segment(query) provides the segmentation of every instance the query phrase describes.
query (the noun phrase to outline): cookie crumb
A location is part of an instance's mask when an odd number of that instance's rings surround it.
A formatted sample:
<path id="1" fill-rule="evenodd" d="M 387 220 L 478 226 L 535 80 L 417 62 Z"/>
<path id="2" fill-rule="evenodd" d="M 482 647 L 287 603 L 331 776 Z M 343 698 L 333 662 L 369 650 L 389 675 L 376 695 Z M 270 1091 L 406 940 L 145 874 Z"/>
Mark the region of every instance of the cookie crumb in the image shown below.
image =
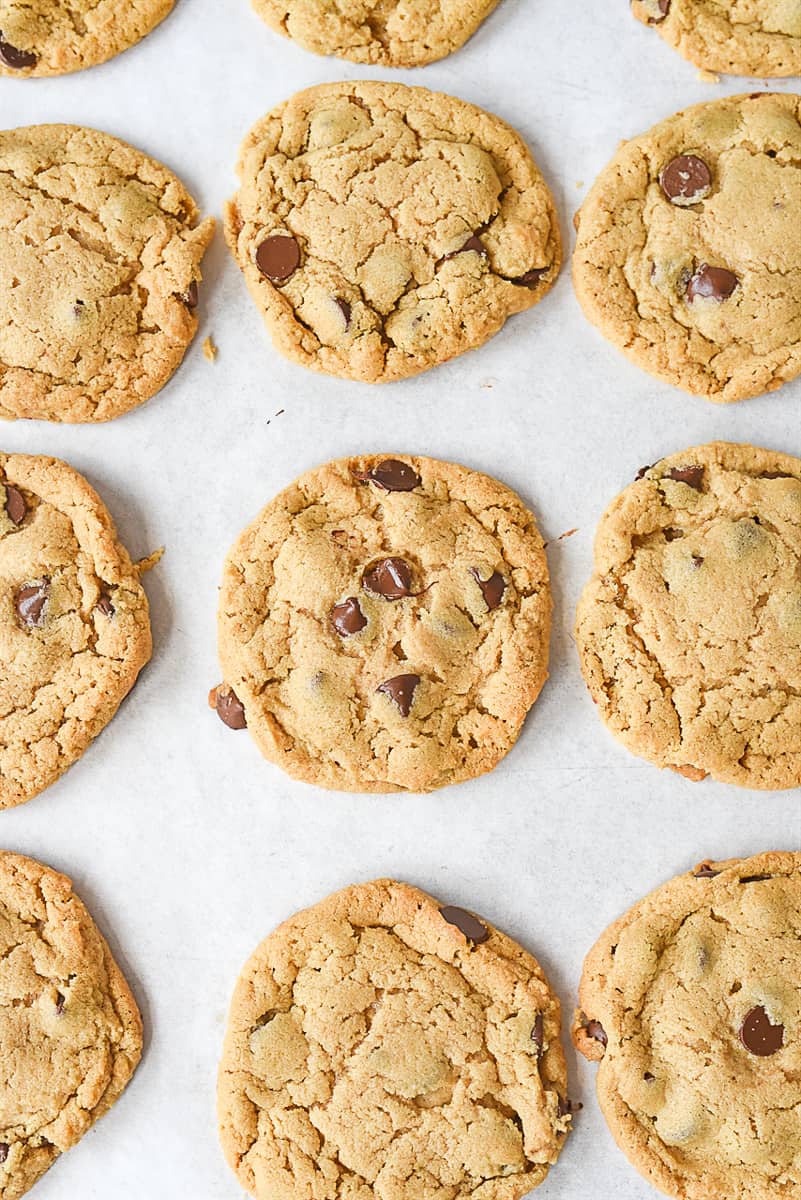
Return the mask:
<path id="1" fill-rule="evenodd" d="M 165 547 L 162 546 L 143 559 L 137 561 L 134 565 L 140 576 L 155 567 L 161 560 L 165 552 Z"/>
<path id="2" fill-rule="evenodd" d="M 218 348 L 210 335 L 204 341 L 202 346 L 203 354 L 206 360 L 213 363 L 215 361 L 218 354 Z"/>
<path id="3" fill-rule="evenodd" d="M 703 69 L 699 69 L 696 76 L 699 81 L 710 84 L 717 84 L 721 82 L 721 77 L 719 74 Z"/>

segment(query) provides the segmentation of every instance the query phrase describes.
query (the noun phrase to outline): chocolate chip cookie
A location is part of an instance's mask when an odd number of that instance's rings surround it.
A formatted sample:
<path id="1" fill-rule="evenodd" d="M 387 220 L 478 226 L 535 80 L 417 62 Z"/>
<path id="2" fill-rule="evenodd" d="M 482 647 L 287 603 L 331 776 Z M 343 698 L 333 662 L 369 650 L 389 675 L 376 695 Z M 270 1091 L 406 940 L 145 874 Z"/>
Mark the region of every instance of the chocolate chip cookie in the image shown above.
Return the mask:
<path id="1" fill-rule="evenodd" d="M 240 190 L 227 207 L 226 238 L 280 352 L 302 365 L 355 380 L 385 382 L 413 375 L 481 344 L 497 332 L 509 316 L 537 304 L 555 281 L 560 265 L 560 235 L 552 197 L 525 145 L 513 130 L 497 118 L 453 97 L 396 84 L 370 82 L 321 85 L 297 94 L 256 124 L 243 145 L 239 162 Z"/>
<path id="2" fill-rule="evenodd" d="M 692 872 L 676 878 L 641 901 L 605 932 L 585 961 L 574 1031 L 575 1046 L 588 1058 L 599 1062 L 597 1089 L 600 1106 L 618 1144 L 636 1169 L 664 1193 L 682 1200 L 787 1200 L 801 1194 L 801 1164 L 798 1153 L 801 1118 L 801 1004 L 798 985 L 801 955 L 801 854 L 769 853 L 748 859 L 717 863 L 704 862 Z"/>
<path id="3" fill-rule="evenodd" d="M 50 125 L 0 132 L 0 415 L 75 422 L 108 420 L 142 403 L 160 389 L 178 367 L 196 330 L 200 262 L 213 233 L 214 221 L 199 223 L 196 205 L 177 178 L 158 162 L 104 133 L 72 126 Z"/>
<path id="4" fill-rule="evenodd" d="M 801 373 L 801 96 L 762 94 L 730 97 L 689 108 L 622 145 L 594 185 L 577 217 L 578 238 L 572 266 L 576 291 L 587 318 L 638 365 L 667 382 L 716 402 L 735 401 L 775 389 Z"/>
<path id="5" fill-rule="evenodd" d="M 715 443 L 675 454 L 644 470 L 605 511 L 595 538 L 595 571 L 579 603 L 576 636 L 584 676 L 603 721 L 631 752 L 697 780 L 708 774 L 721 781 L 753 788 L 780 789 L 801 786 L 801 459 L 749 446 Z"/>
<path id="6" fill-rule="evenodd" d="M 367 1200 L 461 1200 L 482 1195 L 492 1200 L 518 1200 L 542 1182 L 559 1154 L 570 1127 L 565 1064 L 560 1042 L 560 1006 L 535 959 L 509 938 L 464 909 L 440 903 L 410 885 L 382 880 L 347 888 L 290 919 L 263 941 L 246 965 L 234 993 L 219 1075 L 218 1106 L 222 1146 L 240 1184 L 260 1200 L 307 1196 L 325 1200 L 347 1196 Z"/>
<path id="7" fill-rule="evenodd" d="M 461 47 L 472 35 L 497 4 L 498 0 L 380 0 L 339 0 L 322 8 L 315 0 L 253 0 L 254 8 L 270 27 L 296 41 L 306 49 L 321 55 L 333 54 L 354 62 L 396 67 L 420 66 L 441 59 Z"/>
<path id="8" fill-rule="evenodd" d="M 0 965 L 0 1034 L 4 1068 L 0 1076 L 0 1196 L 16 1200 L 27 1192 L 64 1151 L 68 1151 L 119 1098 L 138 1064 L 142 1047 L 142 1026 L 136 1003 L 106 943 L 66 877 L 31 859 L 0 851 L 0 923 L 2 930 Z"/>
<path id="9" fill-rule="evenodd" d="M 126 4 L 113 0 L 2 0 L 0 7 L 0 75 L 19 76 L 49 76 L 65 74 L 101 63 L 132 46 L 153 29 L 172 9 L 175 0 L 127 0 Z"/>
<path id="10" fill-rule="evenodd" d="M 95 736 L 107 725 L 151 655 L 151 639 L 147 600 L 127 551 L 118 541 L 110 515 L 87 481 L 65 464 L 52 458 L 0 454 L 0 804 L 0 808 L 18 804 L 41 792 L 79 758 Z"/>
<path id="11" fill-rule="evenodd" d="M 632 10 L 640 20 L 658 30 L 664 39 L 690 61 L 709 71 L 765 77 L 775 77 L 801 74 L 801 7 L 796 0 L 632 0 Z"/>
<path id="12" fill-rule="evenodd" d="M 237 541 L 226 560 L 219 607 L 219 652 L 225 683 L 213 691 L 211 700 L 226 725 L 249 729 L 265 756 L 295 777 L 329 788 L 353 791 L 427 791 L 489 772 L 512 747 L 547 675 L 551 601 L 544 547 L 533 517 L 514 493 L 493 479 L 459 466 L 420 457 L 393 458 L 373 455 L 336 461 L 307 473 L 273 500 Z"/>

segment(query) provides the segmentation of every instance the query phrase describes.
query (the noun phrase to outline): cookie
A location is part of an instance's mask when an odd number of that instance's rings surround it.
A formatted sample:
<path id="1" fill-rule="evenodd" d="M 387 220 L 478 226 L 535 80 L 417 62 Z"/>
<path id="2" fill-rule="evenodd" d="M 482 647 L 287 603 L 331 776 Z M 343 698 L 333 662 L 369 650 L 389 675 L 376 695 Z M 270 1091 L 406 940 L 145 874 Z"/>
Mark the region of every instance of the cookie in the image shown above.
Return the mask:
<path id="1" fill-rule="evenodd" d="M 167 169 L 135 149 L 101 132 L 71 126 L 49 125 L 0 132 L 0 415 L 76 422 L 108 420 L 140 404 L 158 391 L 178 367 L 196 330 L 200 261 L 213 233 L 214 221 L 199 223 L 196 205 L 177 178 Z"/>
<path id="2" fill-rule="evenodd" d="M 500 329 L 509 316 L 537 304 L 557 277 L 561 255 L 558 221 L 549 190 L 521 138 L 504 122 L 459 99 L 399 84 L 358 82 L 321 85 L 297 94 L 257 123 L 242 147 L 239 165 L 241 188 L 226 208 L 226 239 L 278 349 L 290 359 L 311 368 L 355 380 L 385 382 L 413 375 L 483 343 Z"/>
<path id="3" fill-rule="evenodd" d="M 87 481 L 65 464 L 53 458 L 0 454 L 0 773 L 0 808 L 18 804 L 41 792 L 79 758 L 95 736 L 107 725 L 151 655 L 151 639 L 147 600 L 137 570 L 118 540 L 110 515 Z"/>
<path id="4" fill-rule="evenodd" d="M 323 55 L 336 55 L 354 62 L 393 67 L 415 67 L 439 60 L 458 49 L 467 41 L 496 6 L 499 0 L 380 0 L 338 0 L 322 10 L 316 0 L 253 0 L 254 9 L 271 28 L 297 42 L 307 50 Z"/>
<path id="5" fill-rule="evenodd" d="M 688 108 L 621 146 L 593 186 L 576 219 L 578 234 L 572 269 L 576 292 L 587 318 L 637 365 L 668 383 L 716 402 L 735 401 L 773 390 L 801 373 L 801 131 L 801 96 L 762 94 L 730 97 Z"/>
<path id="6" fill-rule="evenodd" d="M 605 511 L 595 538 L 595 571 L 579 603 L 576 638 L 584 676 L 602 719 L 628 749 L 662 767 L 671 767 L 696 780 L 708 775 L 723 782 L 753 788 L 775 789 L 801 787 L 801 459 L 751 446 L 714 443 L 671 456 L 644 470 Z"/>
<path id="7" fill-rule="evenodd" d="M 106 943 L 66 877 L 31 859 L 0 851 L 0 925 L 2 929 L 2 954 L 0 958 L 0 1031 L 4 1068 L 0 1082 L 0 1194 L 4 1200 L 19 1200 L 63 1153 L 69 1150 L 119 1098 L 139 1062 L 142 1046 L 142 1026 L 136 1003 Z"/>
<path id="8" fill-rule="evenodd" d="M 704 70 L 740 75 L 775 77 L 801 74 L 801 7 L 793 0 L 632 0 L 632 10 L 639 20 L 654 27 L 664 39 L 687 59 Z"/>
<path id="9" fill-rule="evenodd" d="M 221 719 L 232 728 L 247 727 L 264 755 L 297 779 L 349 792 L 427 791 L 489 772 L 512 747 L 547 675 L 551 604 L 546 557 L 534 518 L 514 493 L 493 479 L 459 466 L 421 457 L 388 458 L 373 455 L 335 461 L 307 473 L 272 500 L 234 544 L 225 564 L 219 607 L 219 653 L 225 684 L 211 695 Z"/>
<path id="10" fill-rule="evenodd" d="M 801 960 L 801 854 L 770 853 L 743 860 L 701 864 L 695 871 L 672 880 L 633 907 L 604 933 L 585 961 L 574 1031 L 575 1045 L 587 1058 L 598 1061 L 597 1090 L 601 1109 L 618 1144 L 634 1167 L 665 1194 L 684 1200 L 788 1200 L 801 1194 L 801 1162 L 797 1153 L 801 1128 L 801 1006 L 798 983 Z"/>
<path id="11" fill-rule="evenodd" d="M 288 920 L 263 941 L 246 965 L 234 992 L 219 1075 L 218 1108 L 222 1146 L 241 1186 L 261 1200 L 338 1200 L 347 1196 L 357 1200 L 518 1199 L 540 1184 L 556 1161 L 570 1127 L 565 1062 L 560 1043 L 560 1006 L 535 959 L 509 938 L 467 911 L 440 902 L 407 884 L 382 880 L 347 888 Z"/>
<path id="12" fill-rule="evenodd" d="M 0 76 L 47 76 L 60 75 L 102 63 L 138 42 L 168 15 L 175 0 L 128 0 L 124 5 L 115 0 L 4 0 L 0 9 Z"/>

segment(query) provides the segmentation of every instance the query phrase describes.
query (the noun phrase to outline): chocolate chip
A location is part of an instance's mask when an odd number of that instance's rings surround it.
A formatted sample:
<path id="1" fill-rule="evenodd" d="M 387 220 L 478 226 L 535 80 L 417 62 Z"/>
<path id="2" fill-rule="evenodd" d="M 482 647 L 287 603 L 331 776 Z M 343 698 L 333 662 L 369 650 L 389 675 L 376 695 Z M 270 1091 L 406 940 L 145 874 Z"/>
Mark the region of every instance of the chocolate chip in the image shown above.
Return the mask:
<path id="1" fill-rule="evenodd" d="M 5 1163 L 10 1149 L 9 1144 L 0 1141 L 0 1164 Z"/>
<path id="2" fill-rule="evenodd" d="M 672 159 L 662 170 L 659 176 L 659 181 L 665 195 L 672 203 L 680 205 L 690 205 L 706 197 L 711 189 L 712 178 L 710 169 L 704 160 L 694 155 L 681 155 Z"/>
<path id="3" fill-rule="evenodd" d="M 256 263 L 261 273 L 273 282 L 284 282 L 293 274 L 300 264 L 300 248 L 295 238 L 289 235 L 272 235 L 264 240 L 259 246 L 256 253 Z"/>
<path id="4" fill-rule="evenodd" d="M 697 879 L 705 879 L 717 877 L 721 872 L 715 869 L 708 863 L 702 863 L 697 867 L 693 873 L 693 877 Z"/>
<path id="5" fill-rule="evenodd" d="M 598 1042 L 605 1048 L 608 1044 L 608 1037 L 603 1027 L 599 1021 L 595 1020 L 589 1020 L 585 1028 L 587 1036 Z"/>
<path id="6" fill-rule="evenodd" d="M 686 287 L 686 293 L 690 302 L 698 298 L 712 299 L 717 302 L 722 302 L 730 297 L 739 283 L 737 276 L 730 270 L 720 267 L 713 267 L 703 262 L 696 270 L 689 280 Z"/>
<path id="7" fill-rule="evenodd" d="M 384 694 L 396 705 L 403 717 L 407 717 L 410 713 L 416 689 L 420 681 L 420 676 L 413 674 L 402 674 L 385 681 L 377 687 L 377 692 Z"/>
<path id="8" fill-rule="evenodd" d="M 747 884 L 764 881 L 771 879 L 771 876 L 767 874 L 756 874 L 754 875 L 740 877 L 739 882 L 742 884 Z"/>
<path id="9" fill-rule="evenodd" d="M 797 476 L 783 472 L 762 472 L 759 477 L 760 478 L 771 480 L 780 479 L 796 479 Z"/>
<path id="10" fill-rule="evenodd" d="M 644 1081 L 649 1082 L 654 1082 L 655 1076 L 650 1072 L 646 1071 L 643 1076 Z"/>
<path id="11" fill-rule="evenodd" d="M 367 621 L 355 597 L 350 597 L 332 608 L 330 616 L 334 628 L 341 637 L 348 637 L 358 633 L 366 627 Z"/>
<path id="12" fill-rule="evenodd" d="M 698 569 L 704 562 L 704 557 L 697 555 L 692 555 L 690 560 L 693 568 Z"/>
<path id="13" fill-rule="evenodd" d="M 449 253 L 444 256 L 446 260 L 451 259 L 464 252 L 472 251 L 477 253 L 484 258 L 488 257 L 488 252 L 480 238 L 477 234 L 473 234 L 467 240 L 459 249 Z"/>
<path id="14" fill-rule="evenodd" d="M 536 268 L 526 271 L 523 275 L 511 279 L 512 284 L 519 286 L 534 287 L 548 272 L 551 267 Z"/>
<path id="15" fill-rule="evenodd" d="M 50 579 L 46 577 L 41 580 L 21 586 L 16 593 L 15 602 L 19 617 L 23 624 L 29 627 L 41 627 L 44 621 L 44 616 L 50 589 Z"/>
<path id="16" fill-rule="evenodd" d="M 702 491 L 704 475 L 704 468 L 701 466 L 685 466 L 673 468 L 668 471 L 665 477 L 677 482 L 681 482 L 698 491 Z"/>
<path id="17" fill-rule="evenodd" d="M 557 1113 L 558 1117 L 562 1118 L 568 1115 L 574 1115 L 582 1110 L 583 1106 L 580 1102 L 573 1103 L 566 1097 L 558 1096 Z"/>
<path id="18" fill-rule="evenodd" d="M 535 1019 L 534 1025 L 531 1032 L 531 1040 L 535 1045 L 538 1052 L 538 1056 L 542 1055 L 544 1048 L 544 1019 L 542 1014 L 538 1014 Z"/>
<path id="19" fill-rule="evenodd" d="M 96 606 L 97 610 L 105 616 L 109 618 L 114 617 L 116 610 L 111 600 L 107 594 L 103 591 L 98 600 Z"/>
<path id="20" fill-rule="evenodd" d="M 387 459 L 379 463 L 369 471 L 365 477 L 384 490 L 405 492 L 412 490 L 421 484 L 421 479 L 409 464 L 396 459 Z"/>
<path id="21" fill-rule="evenodd" d="M 740 1039 L 747 1050 L 752 1054 L 759 1057 L 769 1057 L 783 1049 L 785 1029 L 782 1024 L 773 1025 L 764 1007 L 758 1006 L 753 1009 L 746 1015 L 740 1030 Z"/>
<path id="22" fill-rule="evenodd" d="M 412 595 L 412 570 L 406 560 L 398 557 L 391 557 L 381 560 L 365 571 L 363 578 L 363 586 L 368 590 L 390 600 L 395 600 Z"/>
<path id="23" fill-rule="evenodd" d="M 656 0 L 656 10 L 655 15 L 649 18 L 649 24 L 657 24 L 662 22 L 667 16 L 670 10 L 671 0 Z"/>
<path id="24" fill-rule="evenodd" d="M 181 298 L 188 309 L 193 310 L 197 308 L 199 301 L 199 288 L 197 280 L 192 280 L 186 292 Z"/>
<path id="25" fill-rule="evenodd" d="M 473 915 L 460 907 L 452 906 L 444 906 L 438 910 L 445 921 L 459 929 L 466 939 L 475 945 L 481 944 L 489 939 L 491 932 Z"/>
<path id="26" fill-rule="evenodd" d="M 345 300 L 336 296 L 334 300 L 344 319 L 345 323 L 345 329 L 348 330 L 351 322 L 352 306 Z"/>
<path id="27" fill-rule="evenodd" d="M 56 1015 L 59 1016 L 63 1015 L 65 1004 L 65 998 L 62 993 L 58 992 L 56 994 Z"/>
<path id="28" fill-rule="evenodd" d="M 645 476 L 647 472 L 651 470 L 655 464 L 651 464 L 642 467 L 637 473 L 635 477 L 635 481 L 639 481 Z"/>
<path id="29" fill-rule="evenodd" d="M 234 730 L 246 729 L 247 724 L 244 707 L 232 689 L 228 688 L 216 689 L 214 706 L 221 721 L 228 727 Z"/>
<path id="30" fill-rule="evenodd" d="M 5 509 L 7 515 L 9 519 L 14 525 L 19 526 L 22 522 L 27 512 L 27 505 L 24 498 L 19 490 L 10 484 L 5 484 L 5 490 L 6 494 Z"/>
<path id="31" fill-rule="evenodd" d="M 470 573 L 476 581 L 481 591 L 488 610 L 492 611 L 500 605 L 506 588 L 506 583 L 502 575 L 496 571 L 486 580 L 481 580 L 478 568 L 470 568 Z"/>
<path id="32" fill-rule="evenodd" d="M 0 62 L 11 69 L 18 70 L 34 67 L 38 60 L 37 55 L 31 52 L 19 49 L 6 41 L 0 32 Z"/>

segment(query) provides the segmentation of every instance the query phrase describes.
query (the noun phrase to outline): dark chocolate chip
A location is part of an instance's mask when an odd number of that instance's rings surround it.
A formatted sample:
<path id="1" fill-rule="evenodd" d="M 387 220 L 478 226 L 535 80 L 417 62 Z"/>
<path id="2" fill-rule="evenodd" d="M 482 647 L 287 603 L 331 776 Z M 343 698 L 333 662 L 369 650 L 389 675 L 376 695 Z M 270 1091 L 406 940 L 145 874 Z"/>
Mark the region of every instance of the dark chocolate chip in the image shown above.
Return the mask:
<path id="1" fill-rule="evenodd" d="M 186 292 L 181 298 L 188 309 L 193 310 L 197 308 L 199 301 L 199 288 L 197 280 L 192 280 Z"/>
<path id="2" fill-rule="evenodd" d="M 789 478 L 790 479 L 797 479 L 797 476 L 783 472 L 762 472 L 759 477 L 760 478 L 772 480 Z"/>
<path id="3" fill-rule="evenodd" d="M 650 464 L 642 467 L 637 473 L 635 477 L 635 481 L 641 480 L 646 474 L 649 470 L 653 469 L 654 464 Z"/>
<path id="4" fill-rule="evenodd" d="M 300 264 L 300 248 L 295 238 L 289 235 L 272 235 L 264 240 L 259 246 L 256 253 L 256 263 L 261 273 L 273 282 L 284 282 L 293 274 Z"/>
<path id="5" fill-rule="evenodd" d="M 655 1076 L 650 1072 L 646 1071 L 643 1077 L 646 1082 L 654 1082 Z"/>
<path id="6" fill-rule="evenodd" d="M 330 616 L 333 627 L 340 636 L 348 637 L 358 633 L 367 626 L 367 620 L 362 612 L 357 598 L 350 597 L 332 608 Z"/>
<path id="7" fill-rule="evenodd" d="M 698 569 L 704 562 L 704 557 L 697 555 L 691 555 L 691 561 L 693 568 Z"/>
<path id="8" fill-rule="evenodd" d="M 18 614 L 22 623 L 29 627 L 41 627 L 44 621 L 44 616 L 50 589 L 50 579 L 46 577 L 41 580 L 21 586 L 16 593 L 15 602 Z"/>
<path id="9" fill-rule="evenodd" d="M 523 275 L 511 279 L 512 284 L 519 286 L 534 287 L 548 272 L 551 267 L 536 268 L 526 271 Z"/>
<path id="10" fill-rule="evenodd" d="M 701 466 L 692 466 L 675 467 L 668 471 L 665 477 L 677 482 L 681 482 L 698 491 L 702 491 L 704 475 L 704 468 Z"/>
<path id="11" fill-rule="evenodd" d="M 8 1143 L 0 1142 L 0 1164 L 4 1163 L 7 1159 L 10 1147 Z"/>
<path id="12" fill-rule="evenodd" d="M 345 300 L 339 297 L 335 297 L 335 302 L 341 313 L 345 322 L 345 329 L 348 330 L 351 322 L 352 308 L 351 304 Z"/>
<path id="13" fill-rule="evenodd" d="M 0 32 L 0 62 L 11 69 L 18 70 L 34 67 L 38 60 L 37 54 L 20 49 L 7 42 Z"/>
<path id="14" fill-rule="evenodd" d="M 725 267 L 714 267 L 703 262 L 696 270 L 689 280 L 686 287 L 686 293 L 690 302 L 698 298 L 711 299 L 717 302 L 722 302 L 730 297 L 738 285 L 739 281 L 736 275 Z"/>
<path id="15" fill-rule="evenodd" d="M 586 1026 L 586 1032 L 587 1036 L 596 1041 L 605 1047 L 608 1045 L 608 1037 L 603 1027 L 599 1021 L 595 1020 L 589 1020 Z"/>
<path id="16" fill-rule="evenodd" d="M 407 717 L 411 710 L 416 689 L 420 682 L 420 676 L 413 674 L 402 674 L 385 681 L 377 687 L 377 692 L 384 694 L 396 705 L 403 717 Z"/>
<path id="17" fill-rule="evenodd" d="M 110 618 L 115 615 L 116 610 L 109 596 L 105 592 L 100 595 L 96 605 L 97 610 L 107 617 Z"/>
<path id="18" fill-rule="evenodd" d="M 6 497 L 5 504 L 5 510 L 9 519 L 14 525 L 19 526 L 22 522 L 27 512 L 27 505 L 24 498 L 19 490 L 10 484 L 5 484 Z"/>
<path id="19" fill-rule="evenodd" d="M 216 689 L 215 704 L 215 709 L 221 721 L 228 727 L 234 730 L 246 729 L 247 724 L 244 707 L 232 689 L 228 688 Z"/>
<path id="20" fill-rule="evenodd" d="M 496 571 L 486 580 L 481 580 L 478 568 L 470 568 L 470 573 L 476 581 L 482 593 L 485 602 L 489 611 L 493 611 L 501 604 L 506 587 L 506 583 L 502 575 Z"/>
<path id="21" fill-rule="evenodd" d="M 56 994 L 56 1015 L 59 1016 L 63 1015 L 65 1004 L 65 998 L 62 993 L 58 992 Z"/>
<path id="22" fill-rule="evenodd" d="M 421 479 L 409 464 L 396 459 L 387 459 L 379 463 L 370 470 L 365 477 L 384 490 L 406 492 L 412 490 L 421 484 Z"/>
<path id="23" fill-rule="evenodd" d="M 535 1045 L 538 1052 L 538 1056 L 542 1055 L 544 1048 L 544 1019 L 542 1014 L 537 1014 L 531 1033 L 531 1040 Z"/>
<path id="24" fill-rule="evenodd" d="M 747 884 L 764 881 L 771 879 L 770 874 L 757 874 L 753 875 L 740 877 L 739 882 L 742 884 Z"/>
<path id="25" fill-rule="evenodd" d="M 395 600 L 412 595 L 412 570 L 406 560 L 398 557 L 391 557 L 379 561 L 365 571 L 363 578 L 363 586 L 368 590 L 389 600 Z"/>
<path id="26" fill-rule="evenodd" d="M 746 1015 L 740 1030 L 740 1039 L 747 1050 L 752 1054 L 759 1057 L 769 1057 L 783 1049 L 785 1028 L 782 1024 L 773 1025 L 764 1007 L 758 1006 L 753 1009 Z"/>
<path id="27" fill-rule="evenodd" d="M 472 234 L 460 248 L 445 255 L 445 259 L 451 259 L 462 253 L 469 251 L 473 251 L 486 258 L 489 253 L 478 235 Z"/>
<path id="28" fill-rule="evenodd" d="M 662 170 L 659 176 L 660 185 L 666 197 L 674 204 L 692 204 L 706 197 L 710 193 L 712 177 L 710 169 L 703 159 L 694 155 L 681 155 L 672 159 Z"/>
<path id="29" fill-rule="evenodd" d="M 697 879 L 705 879 L 717 877 L 721 872 L 715 869 L 708 863 L 700 864 L 693 873 L 693 877 Z"/>
<path id="30" fill-rule="evenodd" d="M 491 933 L 474 915 L 459 907 L 453 906 L 444 906 L 438 910 L 445 921 L 459 929 L 466 939 L 475 945 L 481 944 L 489 939 Z"/>

